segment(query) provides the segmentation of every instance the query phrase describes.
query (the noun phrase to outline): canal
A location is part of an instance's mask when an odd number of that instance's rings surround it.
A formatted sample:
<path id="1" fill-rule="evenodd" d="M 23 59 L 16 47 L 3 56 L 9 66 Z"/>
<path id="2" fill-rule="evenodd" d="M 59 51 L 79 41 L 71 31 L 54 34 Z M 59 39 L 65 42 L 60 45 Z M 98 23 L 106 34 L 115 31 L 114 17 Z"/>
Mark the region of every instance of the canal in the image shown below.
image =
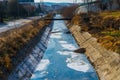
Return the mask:
<path id="1" fill-rule="evenodd" d="M 42 59 L 39 63 L 34 72 L 30 80 L 98 80 L 98 77 L 94 69 L 84 54 L 81 54 L 73 52 L 75 50 L 79 48 L 79 47 L 71 34 L 65 32 L 69 31 L 68 30 L 64 22 L 65 21 L 58 20 L 56 21 L 54 21 L 53 27 L 48 44 L 47 50 L 46 51 Z M 54 16 L 57 18 L 61 18 L 61 16 L 59 15 Z"/>

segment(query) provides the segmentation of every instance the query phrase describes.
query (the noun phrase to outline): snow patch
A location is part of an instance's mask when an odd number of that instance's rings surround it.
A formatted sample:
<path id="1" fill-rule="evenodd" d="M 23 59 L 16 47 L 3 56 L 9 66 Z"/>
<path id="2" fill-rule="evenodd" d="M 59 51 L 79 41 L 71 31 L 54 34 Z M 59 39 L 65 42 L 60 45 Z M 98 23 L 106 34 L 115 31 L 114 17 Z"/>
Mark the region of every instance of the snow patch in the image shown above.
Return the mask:
<path id="1" fill-rule="evenodd" d="M 76 62 L 75 61 L 75 60 L 68 58 L 66 62 L 69 63 L 67 65 L 68 67 L 77 71 L 87 72 L 89 69 L 89 65 L 82 61 Z"/>
<path id="2" fill-rule="evenodd" d="M 77 71 L 88 72 L 93 72 L 92 66 L 88 63 L 90 62 L 84 61 L 85 60 L 81 59 L 81 56 L 84 57 L 80 54 L 74 53 L 72 55 L 71 53 L 71 58 L 67 58 L 66 63 L 67 63 L 67 67 L 71 68 L 72 69 Z"/>
<path id="3" fill-rule="evenodd" d="M 32 77 L 30 78 L 34 79 L 43 77 L 47 75 L 49 73 L 47 71 L 43 71 L 39 74 L 37 74 L 37 73 L 32 75 Z"/>
<path id="4" fill-rule="evenodd" d="M 69 50 L 73 50 L 78 49 L 72 44 L 61 44 L 62 47 Z"/>
<path id="5" fill-rule="evenodd" d="M 57 51 L 57 53 L 59 53 L 61 55 L 69 55 L 73 53 L 74 52 L 66 51 Z"/>
<path id="6" fill-rule="evenodd" d="M 31 79 L 36 78 L 36 75 L 34 74 L 33 73 L 31 78 L 33 78 Z"/>
<path id="7" fill-rule="evenodd" d="M 67 43 L 67 41 L 59 41 L 59 43 L 63 44 Z"/>
<path id="8" fill-rule="evenodd" d="M 61 35 L 53 34 L 49 37 L 51 38 L 55 38 L 59 39 L 63 37 Z"/>
<path id="9" fill-rule="evenodd" d="M 40 65 L 39 63 L 36 69 L 36 71 L 40 71 L 45 70 L 50 63 L 51 62 L 47 59 L 43 59 L 42 61 L 41 59 Z"/>

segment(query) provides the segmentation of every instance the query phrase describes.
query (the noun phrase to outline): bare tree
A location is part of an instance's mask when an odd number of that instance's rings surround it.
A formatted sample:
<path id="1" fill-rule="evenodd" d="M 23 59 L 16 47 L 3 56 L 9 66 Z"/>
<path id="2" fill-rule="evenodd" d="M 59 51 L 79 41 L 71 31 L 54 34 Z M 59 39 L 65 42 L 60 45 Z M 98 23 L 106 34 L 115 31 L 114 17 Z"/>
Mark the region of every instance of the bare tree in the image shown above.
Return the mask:
<path id="1" fill-rule="evenodd" d="M 8 0 L 8 8 L 9 16 L 17 17 L 18 15 L 18 4 L 17 0 Z"/>
<path id="2" fill-rule="evenodd" d="M 108 6 L 106 2 L 105 3 L 101 0 L 96 0 L 98 1 L 98 5 L 99 7 L 102 11 L 107 9 Z"/>
<path id="3" fill-rule="evenodd" d="M 66 7 L 62 8 L 61 11 L 63 16 L 67 18 L 69 18 L 73 17 L 74 13 L 77 7 L 78 9 L 79 5 L 72 5 L 74 6 Z"/>
<path id="4" fill-rule="evenodd" d="M 120 10 L 120 0 L 116 0 L 117 5 L 118 4 Z"/>
<path id="5" fill-rule="evenodd" d="M 113 2 L 113 0 L 109 0 L 108 2 L 110 9 L 111 10 L 112 10 Z"/>
<path id="6" fill-rule="evenodd" d="M 88 6 L 87 7 L 88 12 L 89 12 L 91 5 L 93 1 L 94 0 L 83 0 L 84 4 Z"/>
<path id="7" fill-rule="evenodd" d="M 1 2 L 0 4 L 0 23 L 3 23 L 3 12 L 2 9 L 3 11 L 3 6 Z"/>
<path id="8" fill-rule="evenodd" d="M 0 2 L 0 23 L 3 23 L 3 18 L 6 14 L 6 11 L 7 7 L 6 7 L 4 2 Z"/>

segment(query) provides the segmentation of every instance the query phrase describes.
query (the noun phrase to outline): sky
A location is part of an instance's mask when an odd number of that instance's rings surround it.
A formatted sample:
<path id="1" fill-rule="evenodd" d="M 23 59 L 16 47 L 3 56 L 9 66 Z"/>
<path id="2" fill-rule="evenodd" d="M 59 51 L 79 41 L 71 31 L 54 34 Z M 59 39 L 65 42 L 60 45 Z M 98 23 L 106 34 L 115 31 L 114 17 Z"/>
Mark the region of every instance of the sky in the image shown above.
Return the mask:
<path id="1" fill-rule="evenodd" d="M 73 3 L 73 1 L 76 1 L 74 0 L 40 0 L 42 1 L 46 2 L 50 2 L 61 3 L 61 2 L 68 3 Z M 39 0 L 33 0 L 36 2 L 40 2 L 41 1 Z M 82 0 L 76 0 L 78 2 L 82 2 Z"/>

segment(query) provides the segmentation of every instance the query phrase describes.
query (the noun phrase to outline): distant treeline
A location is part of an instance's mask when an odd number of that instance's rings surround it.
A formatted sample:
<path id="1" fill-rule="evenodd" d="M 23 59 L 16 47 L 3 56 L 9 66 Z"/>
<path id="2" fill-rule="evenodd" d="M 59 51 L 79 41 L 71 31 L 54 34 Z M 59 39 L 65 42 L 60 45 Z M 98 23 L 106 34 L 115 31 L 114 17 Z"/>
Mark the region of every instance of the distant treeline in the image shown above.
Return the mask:
<path id="1" fill-rule="evenodd" d="M 120 8 L 120 0 L 83 0 L 83 2 L 87 4 L 89 8 L 94 4 L 94 6 L 100 8 L 102 10 L 119 10 Z"/>
<path id="2" fill-rule="evenodd" d="M 73 4 L 72 6 L 64 7 L 61 9 L 61 13 L 64 17 L 68 18 L 72 18 L 74 16 L 75 12 L 75 10 L 80 6 L 77 4 Z"/>
<path id="3" fill-rule="evenodd" d="M 40 11 L 41 13 L 41 8 L 39 4 L 37 8 L 35 5 L 27 4 L 19 4 L 17 0 L 8 0 L 7 2 L 3 1 L 4 2 L 0 2 L 0 22 L 1 24 L 4 20 L 8 20 L 8 18 L 11 19 L 11 18 L 15 18 L 24 17 L 33 16 L 39 13 Z"/>

